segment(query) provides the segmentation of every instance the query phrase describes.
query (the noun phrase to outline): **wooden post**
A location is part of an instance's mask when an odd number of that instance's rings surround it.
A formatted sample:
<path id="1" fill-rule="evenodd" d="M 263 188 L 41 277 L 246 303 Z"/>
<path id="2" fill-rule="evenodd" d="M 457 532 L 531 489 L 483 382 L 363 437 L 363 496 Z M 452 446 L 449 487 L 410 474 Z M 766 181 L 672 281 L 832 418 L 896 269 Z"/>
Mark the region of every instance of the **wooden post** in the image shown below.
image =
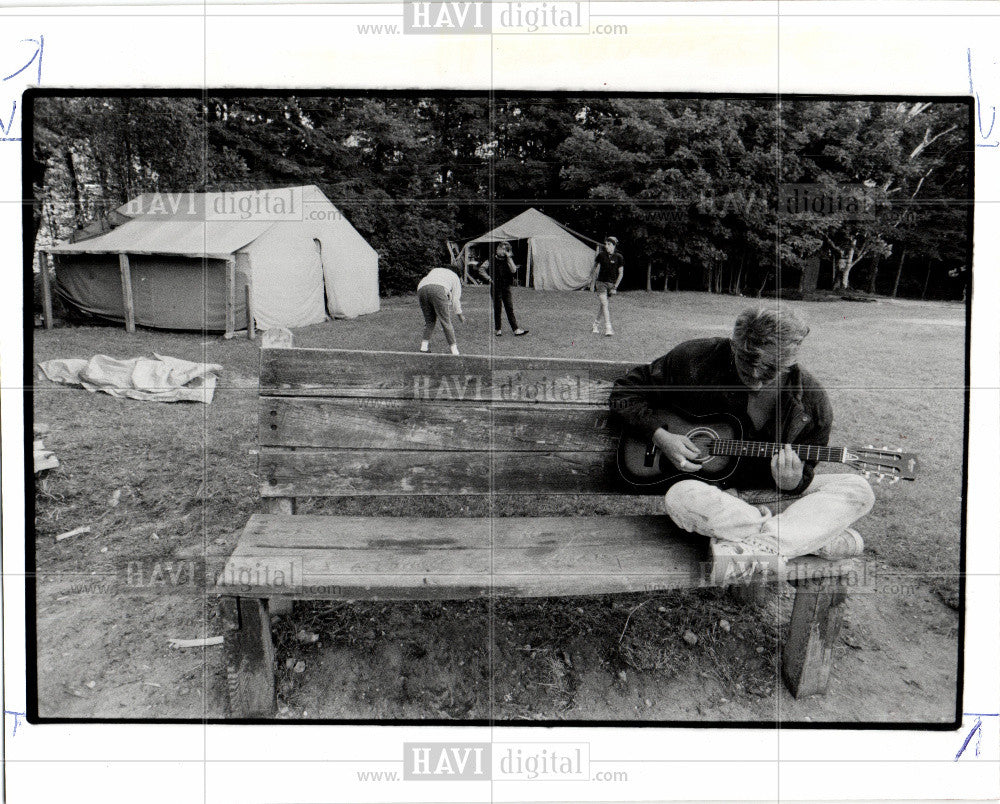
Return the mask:
<path id="1" fill-rule="evenodd" d="M 135 333 L 135 316 L 131 280 L 130 267 L 128 255 L 120 252 L 119 257 L 123 300 L 125 311 L 125 326 L 128 333 Z"/>
<path id="2" fill-rule="evenodd" d="M 470 276 L 469 278 L 468 259 L 468 248 L 464 248 L 461 253 L 462 258 L 463 278 L 463 284 L 469 284 Z"/>
<path id="3" fill-rule="evenodd" d="M 236 265 L 235 258 L 229 257 L 226 261 L 226 330 L 224 336 L 227 340 L 233 337 L 235 329 L 235 274 Z"/>
<path id="4" fill-rule="evenodd" d="M 646 289 L 647 293 L 651 292 L 651 272 L 652 266 L 650 261 L 647 264 Z"/>
<path id="5" fill-rule="evenodd" d="M 267 329 L 263 334 L 261 346 L 262 350 L 270 348 L 293 348 L 294 342 L 294 336 L 290 330 L 283 328 Z M 264 499 L 265 511 L 270 514 L 289 515 L 295 515 L 296 501 L 294 497 L 269 497 Z M 289 614 L 292 610 L 292 600 L 288 598 L 273 597 L 268 599 L 269 612 L 276 614 Z"/>
<path id="6" fill-rule="evenodd" d="M 53 325 L 53 321 L 51 291 L 50 278 L 48 268 L 50 258 L 46 251 L 38 251 L 39 263 L 42 284 L 44 325 L 46 329 L 52 329 Z"/>
<path id="7" fill-rule="evenodd" d="M 263 350 L 271 348 L 294 348 L 294 335 L 289 329 L 281 328 L 267 329 L 263 334 L 261 346 L 263 359 Z M 295 513 L 295 498 L 269 497 L 264 500 L 266 513 L 291 515 Z"/>
<path id="8" fill-rule="evenodd" d="M 531 287 L 532 259 L 532 255 L 531 240 L 529 239 L 527 244 L 526 265 L 526 274 L 525 287 Z"/>
<path id="9" fill-rule="evenodd" d="M 267 601 L 263 599 L 224 597 L 222 601 L 222 615 L 225 629 L 224 640 L 225 661 L 229 699 L 229 713 L 238 718 L 272 717 L 276 708 L 274 654 Z"/>
<path id="10" fill-rule="evenodd" d="M 793 696 L 797 698 L 825 692 L 829 682 L 833 650 L 839 635 L 846 598 L 845 588 L 839 577 L 800 581 L 794 584 L 797 588 L 789 630 L 783 653 L 783 677 Z"/>
<path id="11" fill-rule="evenodd" d="M 249 282 L 245 287 L 246 293 L 246 305 L 247 329 L 248 339 L 253 340 L 256 336 L 255 323 L 253 309 L 253 300 L 252 287 Z"/>

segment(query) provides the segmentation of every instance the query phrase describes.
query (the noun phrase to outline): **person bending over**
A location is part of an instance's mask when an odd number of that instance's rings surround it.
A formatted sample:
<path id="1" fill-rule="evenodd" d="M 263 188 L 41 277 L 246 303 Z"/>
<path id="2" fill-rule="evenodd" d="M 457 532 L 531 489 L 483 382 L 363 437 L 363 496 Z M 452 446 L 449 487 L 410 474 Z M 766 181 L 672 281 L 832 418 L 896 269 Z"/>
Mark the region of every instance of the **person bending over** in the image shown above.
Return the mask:
<path id="1" fill-rule="evenodd" d="M 431 270 L 418 284 L 417 294 L 425 324 L 420 348 L 420 352 L 428 352 L 430 339 L 436 324 L 439 320 L 452 354 L 458 355 L 459 351 L 451 318 L 452 310 L 461 322 L 465 321 L 461 306 L 461 280 L 455 271 L 449 268 L 438 267 Z"/>

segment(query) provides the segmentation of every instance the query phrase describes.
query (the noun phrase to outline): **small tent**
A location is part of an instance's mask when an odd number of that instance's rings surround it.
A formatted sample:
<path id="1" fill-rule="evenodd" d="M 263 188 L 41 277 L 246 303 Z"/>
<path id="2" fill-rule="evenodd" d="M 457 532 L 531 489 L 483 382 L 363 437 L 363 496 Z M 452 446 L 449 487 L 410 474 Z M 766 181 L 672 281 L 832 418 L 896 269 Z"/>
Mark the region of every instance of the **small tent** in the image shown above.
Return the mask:
<path id="1" fill-rule="evenodd" d="M 130 294 L 135 324 L 157 328 L 224 330 L 230 322 L 238 329 L 247 326 L 247 298 L 252 298 L 254 321 L 259 328 L 298 327 L 321 322 L 327 317 L 350 317 L 378 311 L 378 254 L 315 185 L 299 187 L 211 193 L 148 193 L 131 200 L 111 214 L 106 225 L 88 227 L 69 240 L 48 249 L 56 264 L 56 291 L 71 306 L 94 315 L 120 321 L 126 318 L 126 300 Z M 227 303 L 233 303 L 232 321 L 227 323 Z M 125 293 L 123 278 L 128 276 L 131 294 Z"/>
<path id="2" fill-rule="evenodd" d="M 532 207 L 504 224 L 466 243 L 460 255 L 464 265 L 468 263 L 471 249 L 480 244 L 490 244 L 502 241 L 509 241 L 513 244 L 523 240 L 526 246 L 523 252 L 526 258 L 524 285 L 541 290 L 574 290 L 582 288 L 588 284 L 595 258 L 595 250 L 550 217 Z"/>

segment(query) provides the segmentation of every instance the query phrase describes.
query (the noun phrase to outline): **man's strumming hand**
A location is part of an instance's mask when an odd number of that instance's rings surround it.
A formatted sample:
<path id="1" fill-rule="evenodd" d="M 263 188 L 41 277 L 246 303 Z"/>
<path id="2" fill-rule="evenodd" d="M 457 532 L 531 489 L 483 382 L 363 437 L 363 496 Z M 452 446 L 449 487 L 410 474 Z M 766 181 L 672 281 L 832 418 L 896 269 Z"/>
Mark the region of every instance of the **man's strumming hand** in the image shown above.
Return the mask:
<path id="1" fill-rule="evenodd" d="M 702 457 L 699 448 L 689 439 L 683 435 L 671 433 L 661 427 L 655 431 L 653 438 L 654 443 L 663 453 L 673 466 L 682 471 L 693 472 L 701 468 Z"/>

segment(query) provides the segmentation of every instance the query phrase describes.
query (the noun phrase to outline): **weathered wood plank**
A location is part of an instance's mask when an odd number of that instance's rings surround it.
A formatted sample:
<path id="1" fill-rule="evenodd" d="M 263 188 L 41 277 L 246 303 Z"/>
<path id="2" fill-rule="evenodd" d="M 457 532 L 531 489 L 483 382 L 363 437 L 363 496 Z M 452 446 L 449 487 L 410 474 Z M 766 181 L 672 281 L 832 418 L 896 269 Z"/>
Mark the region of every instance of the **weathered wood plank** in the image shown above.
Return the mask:
<path id="1" fill-rule="evenodd" d="M 218 591 L 228 594 L 331 600 L 382 599 L 466 599 L 484 596 L 550 596 L 600 594 L 702 587 L 709 576 L 707 541 L 676 529 L 666 516 L 447 518 L 359 517 L 307 515 L 287 516 L 256 514 L 250 520 L 218 580 Z M 852 565 L 848 562 L 827 562 L 814 557 L 790 562 L 790 575 L 800 578 L 836 577 Z"/>
<path id="2" fill-rule="evenodd" d="M 606 404 L 612 383 L 632 367 L 631 363 L 561 359 L 446 355 L 400 352 L 362 352 L 353 350 L 275 349 L 262 352 L 260 381 L 262 395 L 276 395 L 395 398 L 445 401 L 506 401 L 539 404 Z"/>
<path id="3" fill-rule="evenodd" d="M 226 625 L 224 644 L 230 715 L 239 718 L 271 717 L 275 709 L 274 652 L 266 600 L 241 596 L 236 599 L 223 597 L 222 604 L 223 619 Z"/>
<path id="4" fill-rule="evenodd" d="M 559 405 L 528 406 L 503 403 L 443 403 L 395 399 L 365 399 L 261 397 L 259 437 L 261 446 L 276 446 L 383 449 L 450 450 L 553 451 L 606 452 L 615 448 L 615 433 L 609 429 L 609 412 L 606 407 Z"/>
<path id="5" fill-rule="evenodd" d="M 696 587 L 704 575 L 704 540 L 677 533 L 666 517 L 583 517 L 427 519 L 254 515 L 219 578 L 219 591 L 231 594 L 262 594 L 307 599 L 462 599 L 491 594 L 517 596 L 567 595 Z"/>
<path id="6" fill-rule="evenodd" d="M 845 585 L 837 578 L 824 578 L 798 583 L 788 635 L 783 651 L 783 678 L 795 698 L 824 693 L 828 686 L 832 663 L 832 653 L 840 631 L 846 594 Z"/>
<path id="7" fill-rule="evenodd" d="M 613 452 L 518 452 L 472 451 L 460 452 L 401 450 L 330 450 L 262 448 L 260 452 L 261 496 L 270 497 L 411 494 L 607 493 L 614 491 L 618 482 Z"/>

